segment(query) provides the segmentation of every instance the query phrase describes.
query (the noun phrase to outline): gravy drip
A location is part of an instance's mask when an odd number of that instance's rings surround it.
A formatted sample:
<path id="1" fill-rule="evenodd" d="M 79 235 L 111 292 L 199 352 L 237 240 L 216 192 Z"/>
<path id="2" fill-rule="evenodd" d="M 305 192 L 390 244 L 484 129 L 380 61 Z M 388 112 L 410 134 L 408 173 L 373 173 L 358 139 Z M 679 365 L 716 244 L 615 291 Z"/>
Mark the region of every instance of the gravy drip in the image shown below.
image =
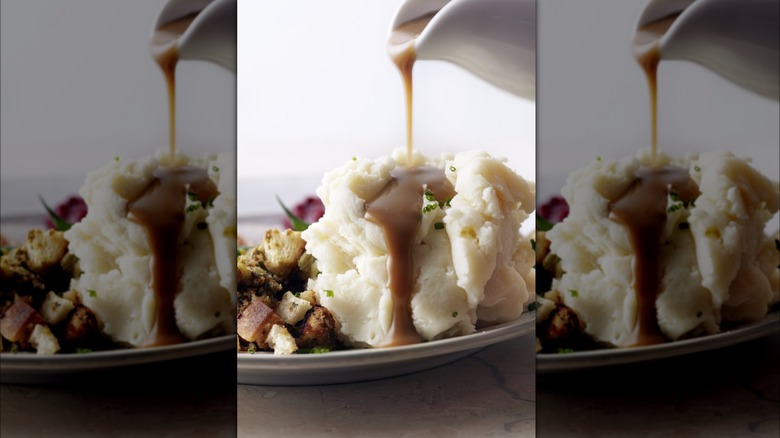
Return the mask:
<path id="1" fill-rule="evenodd" d="M 405 93 L 406 111 L 407 139 L 407 163 L 412 163 L 413 141 L 413 90 L 412 71 L 416 59 L 415 44 L 416 39 L 436 13 L 434 12 L 425 15 L 400 25 L 391 32 L 388 42 L 388 51 L 391 58 L 401 73 Z"/>
<path id="2" fill-rule="evenodd" d="M 643 70 L 647 79 L 650 97 L 651 125 L 652 165 L 656 166 L 657 146 L 657 68 L 661 58 L 660 47 L 660 40 L 679 15 L 678 12 L 643 25 L 636 33 L 632 45 L 633 54 Z"/>
<path id="3" fill-rule="evenodd" d="M 207 202 L 214 199 L 218 193 L 217 188 L 204 169 L 192 167 L 179 167 L 175 168 L 158 168 L 154 173 L 154 179 L 141 195 L 128 203 L 128 215 L 129 219 L 145 227 L 150 248 L 153 253 L 153 287 L 155 299 L 156 317 L 152 332 L 145 346 L 158 346 L 179 343 L 185 341 L 176 324 L 174 306 L 180 276 L 182 268 L 179 262 L 179 246 L 178 241 L 182 231 L 185 218 L 185 206 L 188 192 L 193 194 L 200 202 Z"/>
<path id="4" fill-rule="evenodd" d="M 204 203 L 214 199 L 219 192 L 205 169 L 191 167 L 175 167 L 176 138 L 175 131 L 176 101 L 175 70 L 179 59 L 178 40 L 198 14 L 194 13 L 160 26 L 153 34 L 151 46 L 152 55 L 162 70 L 166 80 L 169 108 L 169 147 L 171 168 L 159 167 L 154 173 L 154 179 L 137 198 L 128 200 L 128 218 L 144 227 L 152 254 L 152 284 L 155 300 L 155 321 L 149 338 L 144 346 L 158 346 L 179 343 L 186 340 L 179 330 L 175 318 L 174 300 L 177 294 L 182 267 L 179 258 L 179 242 L 185 219 L 185 208 L 188 192 Z"/>
<path id="5" fill-rule="evenodd" d="M 151 45 L 152 56 L 160 67 L 165 77 L 168 96 L 169 110 L 169 139 L 170 163 L 174 162 L 176 147 L 176 98 L 175 71 L 179 58 L 178 43 L 181 36 L 199 13 L 196 12 L 165 24 L 156 29 L 153 35 Z"/>
<path id="6" fill-rule="evenodd" d="M 659 291 L 659 284 L 662 273 L 660 262 L 661 237 L 665 227 L 667 212 L 667 200 L 670 190 L 676 193 L 682 201 L 689 202 L 695 199 L 700 193 L 696 184 L 690 177 L 687 170 L 675 167 L 642 168 L 637 171 L 635 180 L 624 193 L 610 204 L 610 218 L 626 227 L 629 233 L 634 259 L 633 263 L 634 277 L 633 283 L 637 304 L 637 318 L 633 333 L 633 346 L 647 345 L 665 342 L 666 338 L 661 331 L 657 321 L 656 301 Z"/>
<path id="7" fill-rule="evenodd" d="M 412 318 L 411 301 L 415 276 L 412 254 L 414 242 L 422 220 L 423 198 L 427 190 L 440 200 L 454 197 L 455 192 L 453 186 L 446 178 L 443 170 L 431 167 L 420 167 L 408 168 L 398 167 L 391 172 L 392 179 L 373 200 L 368 201 L 366 219 L 382 227 L 389 254 L 388 263 L 388 284 L 393 302 L 392 323 L 382 346 L 395 346 L 419 343 L 422 339 L 415 329 Z"/>

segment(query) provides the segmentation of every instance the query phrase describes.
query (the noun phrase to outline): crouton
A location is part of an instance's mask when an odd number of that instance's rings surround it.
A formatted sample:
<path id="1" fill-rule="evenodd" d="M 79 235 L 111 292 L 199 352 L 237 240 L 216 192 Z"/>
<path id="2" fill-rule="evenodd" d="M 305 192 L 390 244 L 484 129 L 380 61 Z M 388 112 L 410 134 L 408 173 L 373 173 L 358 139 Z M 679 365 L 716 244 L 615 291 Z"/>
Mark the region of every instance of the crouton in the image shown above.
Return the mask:
<path id="1" fill-rule="evenodd" d="M 58 352 L 60 348 L 57 338 L 53 335 L 51 331 L 46 325 L 36 324 L 30 336 L 30 344 L 35 348 L 38 355 L 52 355 Z"/>
<path id="2" fill-rule="evenodd" d="M 59 297 L 55 293 L 50 291 L 47 295 L 40 309 L 40 312 L 43 318 L 47 323 L 55 325 L 64 320 L 75 306 L 73 302 L 67 299 Z"/>
<path id="3" fill-rule="evenodd" d="M 286 328 L 281 325 L 273 325 L 270 330 L 267 337 L 267 344 L 274 349 L 274 355 L 282 355 L 293 354 L 298 348 L 295 340 Z"/>
<path id="4" fill-rule="evenodd" d="M 300 233 L 289 229 L 285 230 L 271 229 L 266 232 L 263 244 L 265 255 L 265 265 L 268 271 L 283 278 L 288 276 L 298 265 L 299 260 L 305 251 L 306 242 L 300 237 Z"/>
<path id="5" fill-rule="evenodd" d="M 25 246 L 29 259 L 27 264 L 34 273 L 40 274 L 44 273 L 53 266 L 59 266 L 68 249 L 68 242 L 64 237 L 63 232 L 52 230 L 45 231 L 38 229 L 33 229 L 28 232 Z"/>
<path id="6" fill-rule="evenodd" d="M 308 311 L 312 306 L 310 302 L 304 299 L 301 299 L 297 297 L 292 293 L 288 291 L 284 295 L 281 301 L 277 307 L 276 312 L 286 324 L 294 324 L 303 319 Z"/>

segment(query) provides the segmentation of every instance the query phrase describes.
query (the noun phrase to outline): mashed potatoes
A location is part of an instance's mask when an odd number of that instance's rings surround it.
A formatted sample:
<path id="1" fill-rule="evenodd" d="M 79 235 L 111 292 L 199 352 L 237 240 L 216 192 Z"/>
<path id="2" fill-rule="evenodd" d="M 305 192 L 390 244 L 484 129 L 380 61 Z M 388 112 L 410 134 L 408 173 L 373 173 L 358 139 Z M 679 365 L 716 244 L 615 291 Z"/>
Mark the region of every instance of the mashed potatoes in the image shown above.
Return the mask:
<path id="1" fill-rule="evenodd" d="M 746 162 L 727 153 L 707 153 L 682 159 L 660 155 L 659 165 L 673 165 L 687 169 L 702 193 L 692 205 L 684 206 L 671 195 L 668 199 L 667 222 L 663 233 L 660 265 L 662 272 L 656 304 L 658 322 L 663 333 L 670 339 L 718 332 L 722 321 L 742 322 L 759 319 L 767 313 L 769 306 L 780 299 L 778 288 L 778 253 L 771 238 L 766 237 L 764 227 L 778 210 L 780 192 L 778 184 L 761 175 Z M 562 193 L 571 207 L 570 215 L 546 234 L 553 252 L 560 257 L 564 275 L 553 284 L 565 304 L 576 312 L 586 325 L 586 331 L 598 341 L 620 346 L 628 346 L 637 315 L 637 303 L 633 286 L 633 264 L 635 259 L 626 228 L 609 219 L 609 202 L 621 195 L 632 182 L 637 168 L 650 165 L 650 154 L 643 154 L 616 162 L 597 161 L 571 175 Z"/>
<path id="2" fill-rule="evenodd" d="M 168 163 L 168 151 L 158 151 L 155 157 L 148 157 L 135 161 L 118 160 L 89 174 L 80 193 L 89 207 L 88 215 L 64 234 L 70 243 L 69 250 L 79 258 L 82 274 L 72 281 L 71 288 L 77 291 L 82 302 L 96 313 L 104 325 L 104 332 L 117 342 L 140 346 L 149 338 L 155 319 L 155 301 L 152 286 L 152 255 L 145 228 L 127 218 L 127 199 L 134 199 L 151 183 L 155 169 Z M 185 338 L 194 339 L 213 332 L 235 333 L 235 283 L 235 169 L 233 155 L 210 156 L 196 159 L 179 154 L 175 157 L 178 165 L 188 165 L 208 169 L 209 176 L 217 185 L 220 194 L 209 208 L 189 208 L 180 239 L 179 261 L 183 266 L 178 293 L 174 301 L 176 324 Z"/>
<path id="3" fill-rule="evenodd" d="M 425 341 L 474 332 L 476 322 L 495 323 L 511 321 L 519 317 L 534 288 L 533 254 L 530 242 L 519 234 L 520 225 L 535 208 L 535 188 L 500 161 L 483 152 L 470 152 L 430 159 L 418 154 L 413 157 L 413 165 L 427 165 L 443 169 L 457 193 L 448 206 L 433 209 L 423 214 L 413 251 L 415 285 L 411 302 L 413 324 Z M 392 298 L 387 283 L 388 252 L 382 228 L 365 218 L 366 200 L 371 199 L 389 182 L 391 170 L 406 162 L 405 151 L 397 150 L 393 156 L 372 160 L 356 159 L 326 174 L 317 193 L 325 204 L 325 215 L 301 235 L 307 243 L 306 250 L 317 258 L 320 275 L 310 284 L 320 303 L 331 311 L 340 325 L 345 342 L 354 346 L 378 346 L 388 331 L 392 318 Z"/>

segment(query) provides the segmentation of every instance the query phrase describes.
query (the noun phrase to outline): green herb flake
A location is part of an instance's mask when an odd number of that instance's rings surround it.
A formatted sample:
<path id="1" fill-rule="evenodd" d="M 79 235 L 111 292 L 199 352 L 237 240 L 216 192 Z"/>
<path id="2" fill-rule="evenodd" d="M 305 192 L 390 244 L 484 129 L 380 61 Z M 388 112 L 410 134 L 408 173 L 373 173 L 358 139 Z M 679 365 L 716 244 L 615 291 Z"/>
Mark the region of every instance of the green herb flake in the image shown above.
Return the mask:
<path id="1" fill-rule="evenodd" d="M 332 290 L 324 290 L 325 293 L 327 297 L 334 297 L 334 291 Z"/>
<path id="2" fill-rule="evenodd" d="M 701 170 L 701 169 L 697 164 L 695 167 L 694 165 L 694 169 L 696 172 L 700 172 Z"/>
<path id="3" fill-rule="evenodd" d="M 256 351 L 255 345 L 254 344 L 250 344 L 247 349 L 247 352 L 250 354 L 254 354 Z"/>
<path id="4" fill-rule="evenodd" d="M 432 204 L 428 204 L 423 208 L 422 212 L 424 213 L 427 213 L 432 211 L 436 209 L 439 206 L 435 203 L 430 203 Z"/>
<path id="5" fill-rule="evenodd" d="M 535 301 L 528 305 L 528 311 L 534 311 L 537 309 L 538 305 L 539 304 Z"/>
<path id="6" fill-rule="evenodd" d="M 458 316 L 458 312 L 457 311 L 453 311 L 455 312 L 452 312 L 452 317 L 455 318 Z"/>
<path id="7" fill-rule="evenodd" d="M 437 200 L 436 199 L 434 195 L 431 191 L 426 191 L 425 194 L 425 198 L 429 201 L 433 202 Z"/>
<path id="8" fill-rule="evenodd" d="M 682 204 L 678 203 L 679 204 L 673 204 L 667 208 L 667 213 L 672 213 L 679 210 L 683 208 Z"/>
<path id="9" fill-rule="evenodd" d="M 200 204 L 199 204 L 195 203 L 197 204 L 190 204 L 185 210 L 186 213 L 190 213 L 196 211 L 199 207 L 200 209 Z"/>
<path id="10" fill-rule="evenodd" d="M 574 349 L 570 348 L 558 348 L 557 353 L 560 354 L 565 354 L 574 353 Z"/>
<path id="11" fill-rule="evenodd" d="M 447 198 L 445 202 L 445 206 L 449 207 L 451 206 L 451 202 L 453 198 L 452 197 L 448 197 L 450 198 Z"/>
<path id="12" fill-rule="evenodd" d="M 577 298 L 579 295 L 578 291 L 576 290 L 569 290 L 570 293 L 572 297 Z"/>
<path id="13" fill-rule="evenodd" d="M 353 156 L 352 159 L 352 161 L 356 161 L 358 160 L 357 156 Z"/>
<path id="14" fill-rule="evenodd" d="M 596 160 L 600 162 L 601 160 L 602 162 L 602 158 L 601 156 L 597 156 L 596 159 Z"/>
<path id="15" fill-rule="evenodd" d="M 679 194 L 673 191 L 670 191 L 669 193 L 669 197 L 674 201 L 680 201 L 680 199 Z"/>
<path id="16" fill-rule="evenodd" d="M 66 231 L 70 229 L 73 224 L 66 220 L 61 217 L 49 207 L 39 194 L 39 199 L 42 204 L 52 220 L 57 231 Z"/>
<path id="17" fill-rule="evenodd" d="M 434 224 L 434 228 L 437 230 L 441 230 L 445 228 L 445 224 L 442 222 L 437 222 Z"/>
<path id="18" fill-rule="evenodd" d="M 327 353 L 331 351 L 331 347 L 326 347 L 322 346 L 324 347 L 316 347 L 305 349 L 299 349 L 295 352 L 298 354 L 322 354 Z"/>
<path id="19" fill-rule="evenodd" d="M 97 296 L 97 292 L 94 290 L 90 290 L 92 289 L 86 291 L 90 297 L 95 297 Z"/>
<path id="20" fill-rule="evenodd" d="M 456 167 L 452 166 L 450 166 L 449 169 L 450 171 L 455 172 L 457 170 Z"/>
<path id="21" fill-rule="evenodd" d="M 552 229 L 553 228 L 553 224 L 542 217 L 538 214 L 536 216 L 536 225 L 538 230 L 541 231 L 548 231 Z"/>
<path id="22" fill-rule="evenodd" d="M 697 319 L 698 318 L 702 317 L 703 313 L 702 311 L 698 311 L 696 314 Z"/>
<path id="23" fill-rule="evenodd" d="M 114 160 L 117 162 L 120 162 L 120 158 L 119 156 L 115 156 Z"/>
<path id="24" fill-rule="evenodd" d="M 219 170 L 220 170 L 218 166 L 214 165 L 213 167 L 212 165 L 212 171 L 215 172 L 219 172 Z"/>
<path id="25" fill-rule="evenodd" d="M 678 228 L 681 230 L 686 230 L 690 228 L 690 224 L 687 222 L 681 222 L 678 224 Z"/>
<path id="26" fill-rule="evenodd" d="M 310 224 L 298 217 L 294 214 L 286 207 L 278 196 L 276 196 L 277 201 L 282 208 L 285 213 L 290 221 L 291 224 L 294 231 L 304 231 L 308 228 Z"/>
<path id="27" fill-rule="evenodd" d="M 78 354 L 86 354 L 91 353 L 94 351 L 90 348 L 77 347 L 75 351 L 77 355 Z"/>
<path id="28" fill-rule="evenodd" d="M 15 343 L 13 344 L 12 344 L 10 348 L 10 352 L 14 354 L 18 353 L 19 349 L 18 345 Z"/>

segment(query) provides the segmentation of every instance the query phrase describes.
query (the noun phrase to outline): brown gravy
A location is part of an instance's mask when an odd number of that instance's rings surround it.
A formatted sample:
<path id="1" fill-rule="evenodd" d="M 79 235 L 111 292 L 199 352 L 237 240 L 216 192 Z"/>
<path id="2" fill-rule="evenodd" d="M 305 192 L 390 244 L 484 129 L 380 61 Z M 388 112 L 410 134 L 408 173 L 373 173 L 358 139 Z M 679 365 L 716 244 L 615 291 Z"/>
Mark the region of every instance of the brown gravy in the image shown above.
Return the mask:
<path id="1" fill-rule="evenodd" d="M 388 264 L 388 284 L 393 300 L 393 313 L 391 326 L 382 346 L 396 346 L 421 342 L 422 338 L 417 332 L 412 321 L 411 302 L 415 277 L 413 255 L 414 240 L 422 220 L 423 196 L 429 191 L 437 200 L 445 200 L 453 197 L 455 193 L 453 186 L 446 178 L 443 170 L 430 167 L 399 167 L 392 171 L 392 179 L 375 198 L 367 203 L 366 219 L 382 226 L 389 253 Z"/>
<path id="2" fill-rule="evenodd" d="M 416 60 L 415 45 L 415 41 L 435 14 L 436 13 L 430 13 L 400 25 L 392 31 L 388 41 L 388 51 L 391 58 L 398 68 L 401 74 L 404 87 L 406 107 L 407 147 L 407 162 L 411 163 L 412 159 L 413 145 L 413 87 L 412 72 L 414 64 Z"/>
<path id="3" fill-rule="evenodd" d="M 644 72 L 648 83 L 650 98 L 652 149 L 651 167 L 637 170 L 636 177 L 625 193 L 609 204 L 611 219 L 623 225 L 628 232 L 634 257 L 633 266 L 633 284 L 637 305 L 637 317 L 633 332 L 631 345 L 638 346 L 661 343 L 667 340 L 660 328 L 657 319 L 656 301 L 659 293 L 659 284 L 663 274 L 663 268 L 660 263 L 661 239 L 667 218 L 667 201 L 670 191 L 674 191 L 684 203 L 692 201 L 700 194 L 698 188 L 685 169 L 674 167 L 657 168 L 657 68 L 661 58 L 660 40 L 680 14 L 676 13 L 645 24 L 637 32 L 633 41 L 633 53 Z"/>
<path id="4" fill-rule="evenodd" d="M 676 167 L 664 167 L 662 168 L 642 168 L 637 171 L 635 180 L 621 196 L 610 203 L 610 218 L 625 226 L 628 230 L 634 257 L 634 287 L 637 303 L 637 319 L 633 334 L 634 338 L 632 344 L 638 346 L 665 342 L 666 338 L 660 330 L 657 320 L 656 302 L 662 270 L 660 263 L 661 236 L 665 227 L 667 212 L 667 198 L 671 190 L 676 193 L 682 202 L 690 202 L 700 195 L 697 185 L 690 177 L 687 170 Z"/>
<path id="5" fill-rule="evenodd" d="M 170 158 L 172 164 L 174 161 L 176 146 L 176 97 L 175 72 L 179 57 L 178 45 L 179 39 L 199 13 L 193 13 L 165 24 L 156 29 L 153 35 L 151 45 L 152 55 L 160 67 L 165 77 L 168 96 L 169 108 L 169 136 Z"/>
<path id="6" fill-rule="evenodd" d="M 185 207 L 188 193 L 204 204 L 214 199 L 218 193 L 217 188 L 204 169 L 192 167 L 179 167 L 175 168 L 158 168 L 154 173 L 154 180 L 139 197 L 128 202 L 128 217 L 133 221 L 145 227 L 153 258 L 152 266 L 153 272 L 152 284 L 155 298 L 156 318 L 147 346 L 168 345 L 185 341 L 178 328 L 175 319 L 174 302 L 178 289 L 182 267 L 179 261 L 179 240 L 185 219 Z"/>
<path id="7" fill-rule="evenodd" d="M 649 89 L 651 117 L 651 130 L 652 164 L 656 166 L 657 146 L 657 68 L 661 58 L 660 47 L 660 40 L 679 15 L 679 13 L 670 15 L 646 24 L 639 29 L 636 34 L 632 45 L 634 56 L 646 75 Z"/>
<path id="8" fill-rule="evenodd" d="M 411 305 L 415 278 L 413 254 L 414 241 L 422 221 L 423 197 L 428 190 L 438 201 L 454 197 L 454 188 L 446 178 L 443 170 L 430 167 L 411 167 L 413 151 L 413 98 L 412 71 L 416 59 L 415 44 L 417 38 L 436 13 L 430 13 L 400 25 L 393 30 L 388 40 L 388 53 L 401 74 L 405 92 L 407 136 L 407 167 L 398 167 L 392 171 L 392 179 L 375 198 L 367 202 L 366 218 L 382 227 L 389 254 L 387 266 L 388 272 L 388 284 L 393 302 L 392 323 L 381 345 L 386 347 L 418 343 L 423 340 L 414 327 Z"/>
<path id="9" fill-rule="evenodd" d="M 158 28 L 153 35 L 151 47 L 152 55 L 162 70 L 165 77 L 169 102 L 170 167 L 160 167 L 155 171 L 153 180 L 137 198 L 128 200 L 128 218 L 145 228 L 152 255 L 153 274 L 152 283 L 155 300 L 155 321 L 149 338 L 144 346 L 158 346 L 179 343 L 186 340 L 179 330 L 175 318 L 174 301 L 178 292 L 182 268 L 179 255 L 180 250 L 179 239 L 184 225 L 186 200 L 189 194 L 205 205 L 219 195 L 216 187 L 205 169 L 175 166 L 176 143 L 175 128 L 176 104 L 175 70 L 179 58 L 178 43 L 180 37 L 198 14 L 194 13 L 165 24 Z"/>

